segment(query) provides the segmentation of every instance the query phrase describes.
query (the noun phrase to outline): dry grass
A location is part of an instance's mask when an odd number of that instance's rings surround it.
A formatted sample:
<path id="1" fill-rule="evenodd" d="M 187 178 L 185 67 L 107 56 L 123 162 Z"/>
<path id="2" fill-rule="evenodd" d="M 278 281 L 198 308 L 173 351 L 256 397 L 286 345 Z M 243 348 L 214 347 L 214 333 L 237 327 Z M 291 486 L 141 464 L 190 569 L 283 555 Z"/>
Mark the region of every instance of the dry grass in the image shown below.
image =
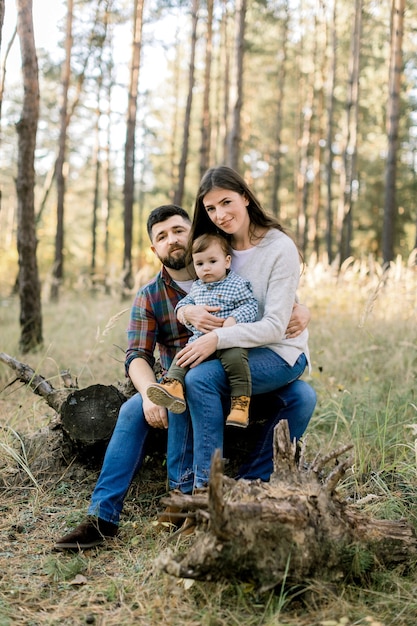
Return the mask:
<path id="1" fill-rule="evenodd" d="M 205 584 L 174 579 L 158 571 L 154 563 L 159 553 L 170 547 L 166 537 L 156 533 L 152 524 L 165 485 L 145 472 L 134 484 L 126 501 L 120 536 L 107 548 L 78 555 L 61 554 L 50 551 L 54 539 L 82 519 L 97 475 L 96 470 L 72 466 L 65 471 L 33 474 L 42 452 L 26 449 L 25 438 L 19 443 L 18 434 L 33 433 L 47 427 L 53 417 L 52 409 L 19 383 L 11 384 L 14 374 L 0 363 L 0 407 L 2 426 L 0 437 L 1 530 L 0 539 L 0 626 L 45 624 L 118 626 L 159 624 L 193 626 L 273 625 L 322 626 L 411 626 L 415 624 L 417 575 L 415 569 L 377 573 L 366 587 L 347 584 L 340 589 L 314 582 L 308 594 L 301 597 L 294 588 L 261 595 L 249 585 L 232 582 Z M 352 440 L 355 444 L 355 463 L 343 486 L 347 498 L 362 499 L 364 509 L 377 516 L 396 518 L 405 516 L 417 527 L 417 401 L 415 396 L 417 364 L 417 277 L 415 267 L 398 263 L 387 280 L 378 265 L 348 263 L 339 277 L 328 268 L 311 262 L 302 279 L 301 298 L 311 307 L 313 318 L 310 326 L 313 367 L 312 383 L 319 394 L 319 404 L 309 429 L 308 449 L 312 454 Z M 59 371 L 69 368 L 82 387 L 97 382 L 108 384 L 123 378 L 123 351 L 125 344 L 126 304 L 104 295 L 77 294 L 67 294 L 58 305 L 44 304 L 44 334 L 47 346 L 39 354 L 21 357 L 16 350 L 18 342 L 18 302 L 4 299 L 0 309 L 2 340 L 0 350 L 26 362 L 55 385 L 60 386 Z M 186 549 L 187 539 L 182 539 L 181 549 Z"/>

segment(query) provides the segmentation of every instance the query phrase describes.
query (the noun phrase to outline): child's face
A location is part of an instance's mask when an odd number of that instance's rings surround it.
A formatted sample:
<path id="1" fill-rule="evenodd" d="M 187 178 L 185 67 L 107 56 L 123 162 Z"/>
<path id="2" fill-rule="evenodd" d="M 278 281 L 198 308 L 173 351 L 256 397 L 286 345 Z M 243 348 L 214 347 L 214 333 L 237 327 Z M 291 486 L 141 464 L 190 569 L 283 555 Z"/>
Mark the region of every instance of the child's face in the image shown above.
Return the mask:
<path id="1" fill-rule="evenodd" d="M 215 282 L 223 279 L 226 275 L 226 270 L 230 268 L 231 260 L 231 255 L 225 255 L 219 243 L 214 242 L 203 252 L 193 253 L 193 262 L 196 274 L 203 282 L 208 283 Z"/>

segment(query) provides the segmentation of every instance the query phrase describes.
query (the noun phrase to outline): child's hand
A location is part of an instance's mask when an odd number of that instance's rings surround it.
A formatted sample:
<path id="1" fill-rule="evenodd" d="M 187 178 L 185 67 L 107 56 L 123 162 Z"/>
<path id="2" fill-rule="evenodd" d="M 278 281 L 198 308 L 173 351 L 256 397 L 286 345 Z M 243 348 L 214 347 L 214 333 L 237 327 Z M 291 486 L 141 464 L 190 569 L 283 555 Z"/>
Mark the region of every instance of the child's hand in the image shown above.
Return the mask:
<path id="1" fill-rule="evenodd" d="M 309 322 L 311 317 L 309 309 L 304 305 L 295 302 L 293 309 L 291 317 L 288 326 L 286 330 L 286 338 L 294 338 L 301 334 L 307 326 Z"/>
<path id="2" fill-rule="evenodd" d="M 225 319 L 223 323 L 223 327 L 230 327 L 236 324 L 236 322 L 235 318 L 231 317 L 229 317 Z"/>

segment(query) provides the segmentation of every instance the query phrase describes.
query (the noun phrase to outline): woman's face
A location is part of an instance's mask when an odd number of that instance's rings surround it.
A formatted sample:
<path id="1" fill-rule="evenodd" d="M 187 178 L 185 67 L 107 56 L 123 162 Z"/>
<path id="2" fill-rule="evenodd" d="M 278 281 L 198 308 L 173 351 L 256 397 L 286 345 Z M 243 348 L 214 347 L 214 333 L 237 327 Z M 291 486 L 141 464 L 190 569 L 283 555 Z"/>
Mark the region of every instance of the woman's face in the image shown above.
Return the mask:
<path id="1" fill-rule="evenodd" d="M 249 232 L 250 220 L 247 208 L 250 201 L 244 195 L 230 190 L 219 188 L 214 188 L 203 197 L 203 204 L 210 218 L 215 225 L 224 232 L 233 237 L 246 235 Z"/>

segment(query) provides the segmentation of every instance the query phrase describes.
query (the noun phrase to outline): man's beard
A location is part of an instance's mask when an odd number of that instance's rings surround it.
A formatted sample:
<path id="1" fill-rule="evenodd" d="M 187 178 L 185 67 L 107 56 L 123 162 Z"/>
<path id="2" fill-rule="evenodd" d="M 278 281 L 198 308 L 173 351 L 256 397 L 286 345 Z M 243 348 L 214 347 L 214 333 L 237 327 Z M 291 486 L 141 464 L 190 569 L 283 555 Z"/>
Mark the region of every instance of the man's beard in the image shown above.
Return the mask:
<path id="1" fill-rule="evenodd" d="M 180 270 L 185 268 L 187 264 L 186 263 L 186 254 L 185 249 L 182 254 L 178 257 L 174 257 L 170 255 L 164 258 L 160 257 L 159 258 L 163 265 L 169 269 L 176 270 Z"/>

